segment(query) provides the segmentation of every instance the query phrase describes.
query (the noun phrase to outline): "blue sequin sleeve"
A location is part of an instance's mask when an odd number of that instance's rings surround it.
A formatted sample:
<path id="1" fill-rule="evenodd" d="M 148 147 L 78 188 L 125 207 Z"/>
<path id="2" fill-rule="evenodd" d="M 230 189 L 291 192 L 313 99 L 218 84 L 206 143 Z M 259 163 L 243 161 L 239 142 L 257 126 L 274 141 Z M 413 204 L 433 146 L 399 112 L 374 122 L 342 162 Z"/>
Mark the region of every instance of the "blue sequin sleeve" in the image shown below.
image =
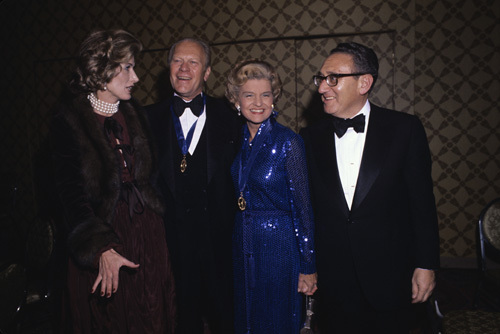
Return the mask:
<path id="1" fill-rule="evenodd" d="M 295 135 L 289 140 L 286 161 L 286 170 L 288 187 L 291 195 L 291 205 L 293 216 L 294 230 L 300 253 L 300 273 L 305 274 L 311 274 L 316 272 L 314 242 L 314 224 L 313 213 L 310 198 L 307 167 L 305 157 L 305 149 L 301 136 Z"/>

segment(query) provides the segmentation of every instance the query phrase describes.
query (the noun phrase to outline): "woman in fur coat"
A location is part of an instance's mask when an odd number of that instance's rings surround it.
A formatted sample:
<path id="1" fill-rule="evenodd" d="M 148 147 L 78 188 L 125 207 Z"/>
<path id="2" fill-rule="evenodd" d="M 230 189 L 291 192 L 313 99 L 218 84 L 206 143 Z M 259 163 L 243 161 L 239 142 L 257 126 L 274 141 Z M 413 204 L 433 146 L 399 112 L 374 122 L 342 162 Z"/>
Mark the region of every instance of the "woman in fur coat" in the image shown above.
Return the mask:
<path id="1" fill-rule="evenodd" d="M 146 119 L 137 102 L 131 98 L 131 91 L 138 78 L 134 70 L 136 56 L 143 48 L 137 39 L 123 30 L 93 32 L 82 44 L 77 68 L 69 90 L 55 114 L 52 130 L 53 155 L 58 199 L 61 205 L 69 255 L 65 301 L 67 314 L 63 315 L 63 330 L 75 333 L 173 333 L 175 324 L 175 295 L 162 218 L 162 204 L 150 182 L 153 163 L 153 154 L 148 142 L 149 136 Z"/>

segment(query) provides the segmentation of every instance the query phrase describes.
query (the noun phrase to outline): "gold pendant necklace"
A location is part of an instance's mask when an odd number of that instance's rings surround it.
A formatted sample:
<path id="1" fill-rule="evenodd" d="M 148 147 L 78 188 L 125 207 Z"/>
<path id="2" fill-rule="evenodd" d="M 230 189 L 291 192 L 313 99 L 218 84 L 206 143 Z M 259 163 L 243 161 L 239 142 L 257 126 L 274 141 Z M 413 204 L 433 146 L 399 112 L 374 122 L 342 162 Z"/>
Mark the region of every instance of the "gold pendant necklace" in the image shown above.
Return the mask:
<path id="1" fill-rule="evenodd" d="M 240 197 L 238 199 L 238 206 L 241 211 L 244 211 L 246 208 L 246 202 L 243 196 L 243 194 L 244 193 L 240 192 Z"/>

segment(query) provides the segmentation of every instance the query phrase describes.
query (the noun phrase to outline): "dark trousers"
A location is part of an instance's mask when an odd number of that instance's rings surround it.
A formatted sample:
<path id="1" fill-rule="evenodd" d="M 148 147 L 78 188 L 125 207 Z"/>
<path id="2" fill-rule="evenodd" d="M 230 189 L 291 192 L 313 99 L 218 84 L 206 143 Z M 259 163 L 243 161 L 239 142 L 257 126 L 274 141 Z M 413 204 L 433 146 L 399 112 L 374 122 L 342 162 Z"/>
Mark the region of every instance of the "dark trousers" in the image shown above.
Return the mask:
<path id="1" fill-rule="evenodd" d="M 207 324 L 210 329 L 211 334 L 230 334 L 234 332 L 233 325 L 233 304 L 231 267 L 228 265 L 227 271 L 221 272 L 217 271 L 215 261 L 209 254 L 213 254 L 207 248 L 200 246 L 201 248 L 188 254 L 190 256 L 177 257 L 174 272 L 176 290 L 178 319 L 177 334 L 200 334 L 204 333 L 204 324 Z"/>
<path id="2" fill-rule="evenodd" d="M 224 293 L 216 293 L 221 290 L 213 287 L 217 283 L 213 281 L 212 277 L 208 277 L 203 273 L 198 273 L 184 278 L 183 282 L 176 285 L 177 291 L 178 313 L 178 319 L 177 334 L 200 334 L 204 333 L 204 323 L 208 324 L 212 334 L 228 334 L 233 333 L 233 313 L 231 296 Z"/>
<path id="3" fill-rule="evenodd" d="M 353 296 L 358 300 L 349 302 L 349 307 L 344 307 L 333 300 L 320 295 L 318 297 L 318 307 L 316 312 L 319 329 L 321 334 L 334 334 L 338 333 L 363 334 L 405 334 L 409 333 L 411 325 L 411 306 L 403 307 L 391 310 L 376 310 L 361 296 Z"/>

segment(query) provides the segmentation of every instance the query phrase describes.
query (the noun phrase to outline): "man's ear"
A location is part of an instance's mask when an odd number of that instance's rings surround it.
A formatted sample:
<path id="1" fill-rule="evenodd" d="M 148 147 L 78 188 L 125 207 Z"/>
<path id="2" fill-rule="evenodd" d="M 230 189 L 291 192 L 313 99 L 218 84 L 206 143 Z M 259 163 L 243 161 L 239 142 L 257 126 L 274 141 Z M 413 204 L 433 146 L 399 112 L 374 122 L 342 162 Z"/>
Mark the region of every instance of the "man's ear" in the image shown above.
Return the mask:
<path id="1" fill-rule="evenodd" d="M 372 86 L 374 80 L 372 75 L 370 74 L 361 75 L 358 81 L 359 82 L 358 87 L 360 94 L 363 95 L 367 94 Z"/>
<path id="2" fill-rule="evenodd" d="M 211 67 L 209 66 L 205 71 L 204 78 L 205 83 L 208 79 L 211 72 Z"/>

